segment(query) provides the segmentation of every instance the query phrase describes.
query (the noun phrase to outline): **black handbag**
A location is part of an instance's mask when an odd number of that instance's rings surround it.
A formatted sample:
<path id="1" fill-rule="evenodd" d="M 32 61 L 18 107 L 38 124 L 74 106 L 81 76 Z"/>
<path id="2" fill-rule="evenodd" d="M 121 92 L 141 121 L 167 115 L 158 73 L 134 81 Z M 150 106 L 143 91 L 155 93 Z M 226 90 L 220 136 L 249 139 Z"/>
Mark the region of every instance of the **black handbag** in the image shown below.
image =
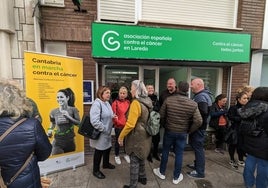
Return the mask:
<path id="1" fill-rule="evenodd" d="M 88 115 L 83 115 L 83 117 L 78 130 L 78 133 L 93 140 L 97 140 L 100 137 L 101 131 L 97 130 L 99 129 L 94 128 L 90 121 L 90 116 Z M 102 107 L 100 103 L 100 121 L 101 119 Z"/>
<path id="2" fill-rule="evenodd" d="M 227 129 L 227 133 L 225 134 L 224 141 L 228 144 L 237 144 L 238 138 L 237 131 L 234 129 L 230 127 L 230 128 Z"/>
<path id="3" fill-rule="evenodd" d="M 100 130 L 94 128 L 90 122 L 90 118 L 89 115 L 84 115 L 81 122 L 80 127 L 79 125 L 78 133 L 82 135 L 91 139 L 96 140 L 98 139 L 101 133 L 101 131 L 98 131 Z"/>

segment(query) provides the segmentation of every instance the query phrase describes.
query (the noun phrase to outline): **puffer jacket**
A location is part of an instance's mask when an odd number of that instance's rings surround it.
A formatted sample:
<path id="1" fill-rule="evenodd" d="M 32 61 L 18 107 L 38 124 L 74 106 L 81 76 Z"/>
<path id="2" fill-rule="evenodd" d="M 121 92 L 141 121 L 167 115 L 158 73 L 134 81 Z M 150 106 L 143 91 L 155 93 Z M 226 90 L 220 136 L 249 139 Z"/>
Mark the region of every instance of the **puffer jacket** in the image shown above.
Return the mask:
<path id="1" fill-rule="evenodd" d="M 202 124 L 202 117 L 199 111 L 198 106 L 196 102 L 183 95 L 179 94 L 178 94 L 171 96 L 166 99 L 161 107 L 160 111 L 161 121 L 164 122 L 164 126 L 166 130 L 177 133 L 191 133 L 198 129 Z"/>
<path id="2" fill-rule="evenodd" d="M 3 178 L 5 182 L 9 181 L 23 165 L 32 152 L 35 152 L 29 163 L 26 167 L 18 176 L 7 188 L 41 188 L 40 173 L 38 165 L 38 161 L 43 161 L 47 159 L 50 155 L 52 147 L 44 130 L 42 126 L 38 120 L 34 118 L 30 118 L 25 121 L 19 125 L 3 139 L 0 143 L 0 159 L 1 173 Z M 15 121 L 8 117 L 0 117 L 0 136 L 10 127 L 20 119 Z"/>
<path id="3" fill-rule="evenodd" d="M 252 118 L 257 118 L 257 126 L 262 127 L 265 131 L 259 136 L 255 137 L 244 134 L 244 139 L 243 148 L 245 152 L 253 156 L 263 159 L 268 160 L 268 123 L 267 125 L 268 119 L 268 103 L 267 103 L 263 101 L 253 100 L 254 101 L 249 101 L 244 107 L 238 110 L 238 111 L 243 121 L 243 119 Z M 243 127 L 243 124 L 239 125 Z"/>

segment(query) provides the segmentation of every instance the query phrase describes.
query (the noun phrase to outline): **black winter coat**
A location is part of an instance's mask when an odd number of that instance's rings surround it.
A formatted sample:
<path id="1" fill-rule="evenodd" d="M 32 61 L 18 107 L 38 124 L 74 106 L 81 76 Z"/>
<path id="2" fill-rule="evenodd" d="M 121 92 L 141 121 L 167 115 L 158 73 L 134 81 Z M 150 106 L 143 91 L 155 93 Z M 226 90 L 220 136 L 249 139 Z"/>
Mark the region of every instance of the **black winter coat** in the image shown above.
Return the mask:
<path id="1" fill-rule="evenodd" d="M 247 153 L 253 156 L 263 159 L 268 160 L 268 108 L 268 103 L 262 101 L 252 100 L 254 101 L 249 101 L 244 107 L 238 110 L 239 113 L 242 119 L 252 118 L 256 118 L 258 123 L 257 122 L 257 126 L 262 127 L 265 131 L 259 136 L 255 137 L 244 134 L 244 137 L 243 150 Z M 243 126 L 243 123 L 240 125 Z"/>
<path id="2" fill-rule="evenodd" d="M 228 118 L 231 123 L 231 127 L 232 129 L 236 129 L 238 132 L 240 125 L 241 121 L 241 117 L 238 112 L 238 108 L 239 110 L 242 106 L 239 102 L 238 104 L 231 106 L 228 111 Z"/>
<path id="3" fill-rule="evenodd" d="M 42 126 L 38 120 L 34 118 L 29 118 L 17 127 L 8 135 L 0 143 L 0 159 L 1 173 L 4 180 L 6 182 L 10 180 L 25 162 L 32 152 L 34 152 L 34 156 L 32 158 L 30 162 L 14 181 L 14 182 L 9 185 L 8 188 L 41 188 L 39 165 L 38 167 L 38 161 L 43 161 L 47 159 L 50 155 L 52 147 L 44 130 Z M 0 117 L 0 136 L 11 126 L 16 122 L 8 117 Z"/>

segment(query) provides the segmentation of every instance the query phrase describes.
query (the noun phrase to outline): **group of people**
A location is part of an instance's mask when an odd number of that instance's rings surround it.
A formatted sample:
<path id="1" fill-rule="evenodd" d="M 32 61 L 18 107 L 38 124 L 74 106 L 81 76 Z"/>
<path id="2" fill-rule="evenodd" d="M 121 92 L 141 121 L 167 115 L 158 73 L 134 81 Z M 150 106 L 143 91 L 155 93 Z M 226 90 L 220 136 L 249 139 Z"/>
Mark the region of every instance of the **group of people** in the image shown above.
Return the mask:
<path id="1" fill-rule="evenodd" d="M 215 129 L 216 135 L 216 152 L 224 154 L 224 143 L 228 144 L 228 150 L 230 158 L 230 164 L 233 168 L 238 169 L 238 165 L 244 167 L 243 175 L 245 184 L 247 188 L 252 188 L 255 184 L 257 188 L 268 187 L 268 141 L 268 124 L 267 126 L 268 118 L 268 87 L 259 87 L 255 89 L 249 86 L 245 86 L 237 91 L 235 104 L 228 109 L 226 105 L 227 101 L 227 97 L 224 93 L 217 96 L 211 108 L 209 125 Z M 235 160 L 235 152 L 237 150 L 238 160 Z M 242 130 L 247 129 L 247 132 Z"/>
<path id="2" fill-rule="evenodd" d="M 189 169 L 188 176 L 194 178 L 205 178 L 205 160 L 204 145 L 206 130 L 208 124 L 216 129 L 216 147 L 215 152 L 224 153 L 223 145 L 225 141 L 226 130 L 233 129 L 237 132 L 236 141 L 228 143 L 228 149 L 230 157 L 230 164 L 233 166 L 238 165 L 245 166 L 244 173 L 245 186 L 252 187 L 256 184 L 257 187 L 267 187 L 267 167 L 267 146 L 264 141 L 267 139 L 267 134 L 264 130 L 260 141 L 252 141 L 260 145 L 253 145 L 245 146 L 249 143 L 243 135 L 239 132 L 240 122 L 245 117 L 244 113 L 248 114 L 247 108 L 250 103 L 257 100 L 262 105 L 267 103 L 267 87 L 262 87 L 255 89 L 251 97 L 251 91 L 245 89 L 237 94 L 236 99 L 236 104 L 227 109 L 226 105 L 227 101 L 227 95 L 221 94 L 216 97 L 214 102 L 212 102 L 212 95 L 205 87 L 204 81 L 198 77 L 192 80 L 190 86 L 186 81 L 180 81 L 177 86 L 175 78 L 170 78 L 167 82 L 167 89 L 161 93 L 158 101 L 152 85 L 145 85 L 141 80 L 133 80 L 130 91 L 132 99 L 127 99 L 127 88 L 123 87 L 119 89 L 118 98 L 110 105 L 109 100 L 111 92 L 109 88 L 105 87 L 100 87 L 98 97 L 91 107 L 90 114 L 92 118 L 91 123 L 104 132 L 103 136 L 107 139 L 91 140 L 91 146 L 95 148 L 93 170 L 94 176 L 101 179 L 106 177 L 100 170 L 101 157 L 103 156 L 103 168 L 115 169 L 115 166 L 109 162 L 109 156 L 112 145 L 110 134 L 114 125 L 116 134 L 115 149 L 115 160 L 116 164 L 121 164 L 121 160 L 119 154 L 119 147 L 123 146 L 124 157 L 130 165 L 130 180 L 128 185 L 124 185 L 124 188 L 131 187 L 137 187 L 138 183 L 146 185 L 147 181 L 145 169 L 145 161 L 147 158 L 150 162 L 153 158 L 160 161 L 160 167 L 153 169 L 153 173 L 161 179 L 166 179 L 165 175 L 168 158 L 170 152 L 175 153 L 175 162 L 172 183 L 177 184 L 184 179 L 181 172 L 183 157 L 183 153 L 187 137 L 195 155 L 195 159 L 192 164 L 186 164 Z M 160 138 L 160 134 L 152 137 L 146 133 L 145 126 L 149 113 L 148 108 L 159 112 L 161 117 L 161 125 L 164 129 L 162 152 L 160 160 L 158 148 Z M 266 115 L 263 115 L 259 122 L 265 127 Z M 188 93 L 190 87 L 193 94 L 193 99 L 190 99 Z M 110 109 L 104 115 L 100 108 L 105 108 Z M 235 150 L 237 150 L 238 156 L 238 163 L 234 158 Z M 257 177 L 253 176 L 257 167 Z M 256 148 L 263 149 L 258 151 Z"/>
<path id="3" fill-rule="evenodd" d="M 218 95 L 212 104 L 211 94 L 205 87 L 204 81 L 199 78 L 192 79 L 190 86 L 186 81 L 181 81 L 177 84 L 173 77 L 167 80 L 167 89 L 162 92 L 158 98 L 154 91 L 153 85 L 145 85 L 143 81 L 137 80 L 132 81 L 130 90 L 131 98 L 130 100 L 128 88 L 122 86 L 119 90 L 117 99 L 110 103 L 111 91 L 109 87 L 103 86 L 99 87 L 94 101 L 90 109 L 90 120 L 93 126 L 102 132 L 97 140 L 90 140 L 90 146 L 94 148 L 93 165 L 93 175 L 102 180 L 106 176 L 100 171 L 101 162 L 104 169 L 115 169 L 115 165 L 110 162 L 110 154 L 112 146 L 111 130 L 114 126 L 116 139 L 114 144 L 115 154 L 114 160 L 117 165 L 121 165 L 120 153 L 123 153 L 125 161 L 130 164 L 130 182 L 122 187 L 127 188 L 134 188 L 139 183 L 147 185 L 147 178 L 145 168 L 146 158 L 151 162 L 153 158 L 160 161 L 159 168 L 153 169 L 153 173 L 161 179 L 165 179 L 169 154 L 172 151 L 175 155 L 175 159 L 172 183 L 177 184 L 183 180 L 182 167 L 184 148 L 186 144 L 187 137 L 195 155 L 195 159 L 192 164 L 186 164 L 189 169 L 188 176 L 194 178 L 205 178 L 205 161 L 204 144 L 206 128 L 208 124 L 216 129 L 216 152 L 223 153 L 223 143 L 226 139 L 226 130 L 235 130 L 236 136 L 228 142 L 228 149 L 230 157 L 230 164 L 235 167 L 238 165 L 245 166 L 243 176 L 246 187 L 253 187 L 260 188 L 268 186 L 268 125 L 268 87 L 258 87 L 252 92 L 245 90 L 238 92 L 236 99 L 236 104 L 227 109 L 227 96 L 223 94 Z M 17 122 L 21 124 L 4 138 L 0 137 L 0 158 L 1 174 L 5 183 L 11 187 L 41 187 L 39 168 L 37 162 L 45 160 L 52 154 L 58 154 L 75 150 L 73 125 L 79 125 L 80 119 L 78 110 L 74 105 L 74 95 L 69 88 L 57 91 L 57 100 L 59 107 L 52 110 L 50 114 L 51 124 L 47 134 L 41 124 L 42 119 L 34 102 L 25 96 L 24 91 L 11 81 L 0 80 L 0 136 L 4 134 L 9 128 Z M 146 131 L 145 127 L 151 110 L 159 111 L 161 119 L 160 123 L 164 130 L 161 159 L 159 153 L 160 133 L 151 137 Z M 253 136 L 248 134 L 240 133 L 245 119 L 253 119 L 258 130 L 258 134 Z M 29 174 L 22 173 L 14 180 L 13 176 L 30 156 L 29 164 L 25 166 Z M 57 127 L 52 145 L 47 137 L 52 134 L 55 127 Z M 189 87 L 194 95 L 192 99 L 189 98 Z M 234 157 L 235 149 L 238 154 L 238 164 Z M 17 162 L 15 166 L 12 161 L 15 157 Z M 21 133 L 27 130 L 27 135 Z"/>
<path id="4" fill-rule="evenodd" d="M 110 151 L 112 146 L 111 132 L 114 125 L 115 131 L 115 160 L 116 164 L 121 164 L 119 146 L 124 146 L 123 151 L 125 160 L 130 163 L 130 181 L 128 185 L 124 185 L 124 188 L 131 187 L 137 187 L 138 182 L 146 185 L 147 179 L 145 169 L 145 162 L 147 158 L 150 162 L 153 158 L 160 161 L 159 152 L 160 133 L 154 136 L 150 136 L 145 129 L 146 124 L 150 110 L 154 110 L 159 112 L 161 116 L 161 126 L 164 127 L 163 146 L 160 167 L 152 170 L 160 179 L 165 179 L 165 173 L 168 160 L 168 156 L 170 152 L 175 152 L 175 166 L 173 176 L 173 183 L 177 184 L 184 178 L 181 172 L 184 148 L 186 143 L 187 136 L 190 135 L 190 143 L 194 151 L 196 159 L 193 164 L 188 164 L 192 171 L 187 172 L 190 177 L 199 178 L 205 177 L 205 158 L 203 145 L 205 137 L 206 122 L 209 114 L 209 109 L 212 104 L 209 91 L 205 89 L 203 80 L 199 78 L 193 79 L 191 85 L 192 91 L 195 95 L 194 100 L 188 98 L 188 91 L 190 87 L 188 83 L 184 81 L 179 82 L 178 87 L 174 78 L 170 78 L 167 82 L 167 89 L 162 92 L 158 100 L 152 85 L 145 85 L 141 80 L 134 80 L 131 85 L 131 102 L 128 98 L 126 86 L 119 89 L 118 98 L 110 104 L 111 89 L 107 87 L 99 87 L 97 94 L 97 99 L 94 101 L 90 110 L 90 120 L 93 126 L 103 132 L 98 140 L 90 140 L 91 147 L 95 148 L 94 152 L 93 167 L 93 175 L 100 179 L 104 179 L 105 175 L 100 170 L 101 159 L 103 158 L 102 163 L 102 168 L 114 169 L 115 167 L 109 160 Z"/>

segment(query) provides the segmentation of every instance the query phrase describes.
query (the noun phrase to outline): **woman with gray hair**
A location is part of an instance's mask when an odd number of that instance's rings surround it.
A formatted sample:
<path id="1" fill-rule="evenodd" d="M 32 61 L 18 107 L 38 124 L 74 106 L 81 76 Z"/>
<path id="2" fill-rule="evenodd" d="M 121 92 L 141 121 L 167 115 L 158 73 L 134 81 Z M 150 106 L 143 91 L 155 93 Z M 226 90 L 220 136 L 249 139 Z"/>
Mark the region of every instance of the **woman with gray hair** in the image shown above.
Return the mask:
<path id="1" fill-rule="evenodd" d="M 131 87 L 131 92 L 133 99 L 130 105 L 127 121 L 122 131 L 119 136 L 118 141 L 119 145 L 123 145 L 123 141 L 125 137 L 125 148 L 126 152 L 130 157 L 130 184 L 122 186 L 125 188 L 136 188 L 139 181 L 144 185 L 147 183 L 147 179 L 145 169 L 145 160 L 150 152 L 151 142 L 151 136 L 146 132 L 145 128 L 147 120 L 148 120 L 149 112 L 153 107 L 151 99 L 148 97 L 148 93 L 145 86 L 143 82 L 139 80 L 133 80 Z"/>
<path id="2" fill-rule="evenodd" d="M 52 147 L 40 122 L 37 118 L 30 118 L 33 109 L 32 104 L 26 97 L 23 91 L 18 88 L 12 81 L 0 80 L 0 141 L 0 160 L 1 174 L 6 185 L 10 188 L 26 187 L 39 188 L 41 187 L 39 166 L 38 165 L 38 161 L 44 161 L 49 157 Z M 11 129 L 14 124 L 15 128 Z M 11 131 L 9 134 L 7 130 Z"/>

